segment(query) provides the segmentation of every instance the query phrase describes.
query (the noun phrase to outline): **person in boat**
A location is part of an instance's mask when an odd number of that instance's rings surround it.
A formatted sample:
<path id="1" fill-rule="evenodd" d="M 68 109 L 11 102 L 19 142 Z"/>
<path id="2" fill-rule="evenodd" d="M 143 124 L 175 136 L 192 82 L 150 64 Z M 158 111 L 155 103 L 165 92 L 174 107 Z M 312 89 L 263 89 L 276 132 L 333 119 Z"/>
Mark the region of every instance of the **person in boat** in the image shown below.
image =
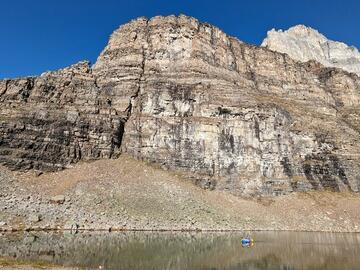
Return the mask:
<path id="1" fill-rule="evenodd" d="M 252 247 L 254 244 L 254 240 L 249 236 L 246 237 L 242 239 L 241 240 L 241 245 L 244 247 Z"/>

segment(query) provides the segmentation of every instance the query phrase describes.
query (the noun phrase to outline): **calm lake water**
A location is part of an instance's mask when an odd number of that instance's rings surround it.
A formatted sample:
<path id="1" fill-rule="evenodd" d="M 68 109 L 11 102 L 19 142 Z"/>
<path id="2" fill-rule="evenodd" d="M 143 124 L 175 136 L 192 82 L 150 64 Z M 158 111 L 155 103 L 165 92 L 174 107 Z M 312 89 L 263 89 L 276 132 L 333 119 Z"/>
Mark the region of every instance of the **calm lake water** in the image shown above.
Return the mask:
<path id="1" fill-rule="evenodd" d="M 182 269 L 201 270 L 229 269 L 254 270 L 274 269 L 290 270 L 294 269 L 315 270 L 343 270 L 360 269 L 360 234 L 269 232 L 255 232 L 250 234 L 255 240 L 255 245 L 251 247 L 242 247 L 240 241 L 244 234 L 238 233 L 149 233 L 141 232 L 121 233 L 113 232 L 111 233 L 79 233 L 74 235 L 66 233 L 35 233 L 7 234 L 0 236 L 0 256 L 34 260 L 40 260 L 59 265 L 90 268 L 117 269 L 173 269 L 178 270 Z"/>

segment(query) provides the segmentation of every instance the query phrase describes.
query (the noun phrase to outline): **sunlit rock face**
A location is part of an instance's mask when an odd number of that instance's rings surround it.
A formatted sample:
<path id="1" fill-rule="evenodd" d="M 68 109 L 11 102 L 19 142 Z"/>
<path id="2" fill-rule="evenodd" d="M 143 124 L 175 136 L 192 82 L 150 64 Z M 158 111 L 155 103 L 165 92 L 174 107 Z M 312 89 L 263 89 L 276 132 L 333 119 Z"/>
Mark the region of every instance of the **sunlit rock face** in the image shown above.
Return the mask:
<path id="1" fill-rule="evenodd" d="M 292 27 L 285 31 L 273 29 L 267 33 L 267 36 L 264 40 L 261 46 L 267 47 L 272 50 L 287 54 L 294 59 L 305 62 L 311 60 L 315 60 L 325 66 L 341 68 L 349 72 L 360 74 L 360 52 L 354 46 L 349 46 L 344 43 L 330 40 L 316 30 L 302 25 L 299 25 Z"/>
<path id="2" fill-rule="evenodd" d="M 359 190 L 360 181 L 358 153 L 360 149 L 359 138 L 360 124 L 359 120 L 360 80 L 358 76 L 333 68 L 327 68 L 316 62 L 299 63 L 286 55 L 261 47 L 251 46 L 227 35 L 217 28 L 187 16 L 169 17 L 140 18 L 122 26 L 113 33 L 108 44 L 92 68 L 88 67 L 79 73 L 70 71 L 70 75 L 64 75 L 62 71 L 48 73 L 37 78 L 2 81 L 0 85 L 1 123 L 0 159 L 3 163 L 16 169 L 27 168 L 59 168 L 82 159 L 112 157 L 117 155 L 119 148 L 137 158 L 157 164 L 165 168 L 183 173 L 203 188 L 224 190 L 236 195 L 275 195 L 298 191 L 327 189 L 336 191 Z M 32 134 L 36 139 L 37 147 L 30 148 L 26 146 L 29 137 L 24 134 Z M 53 87 L 41 87 L 34 83 L 29 86 L 23 80 L 41 81 Z M 47 115 L 45 124 L 38 125 L 38 115 Z M 30 96 L 24 100 L 23 93 Z M 70 83 L 64 83 L 64 76 Z M 40 90 L 40 97 L 34 98 Z M 56 79 L 45 80 L 49 76 Z M 71 122 L 62 123 L 58 120 Z"/>

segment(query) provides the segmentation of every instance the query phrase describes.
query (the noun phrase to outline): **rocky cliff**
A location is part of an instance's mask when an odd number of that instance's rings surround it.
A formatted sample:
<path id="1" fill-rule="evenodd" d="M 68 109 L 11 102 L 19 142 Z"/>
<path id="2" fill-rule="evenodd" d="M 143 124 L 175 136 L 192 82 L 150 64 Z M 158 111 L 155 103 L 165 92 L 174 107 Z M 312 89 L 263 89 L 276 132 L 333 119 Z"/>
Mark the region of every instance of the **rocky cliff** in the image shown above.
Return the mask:
<path id="1" fill-rule="evenodd" d="M 110 106 L 108 96 L 100 91 L 88 62 L 81 62 L 70 67 L 58 71 L 45 73 L 38 77 L 32 77 L 10 80 L 4 80 L 0 82 L 0 100 L 1 104 L 0 119 L 0 162 L 14 169 L 19 170 L 35 169 L 49 171 L 63 168 L 68 164 L 76 162 L 82 159 L 111 157 L 120 146 L 123 129 L 123 121 Z"/>
<path id="2" fill-rule="evenodd" d="M 262 45 L 272 50 L 287 54 L 294 59 L 305 62 L 313 59 L 327 67 L 336 67 L 341 68 L 349 72 L 360 74 L 360 53 L 354 46 L 349 46 L 344 43 L 330 40 L 316 30 L 302 25 L 299 25 L 292 27 L 285 31 L 273 29 L 267 33 L 267 37 L 263 41 Z"/>
<path id="3" fill-rule="evenodd" d="M 169 17 L 140 18 L 122 26 L 113 33 L 108 44 L 92 67 L 83 62 L 59 71 L 46 73 L 38 77 L 0 81 L 0 88 L 0 159 L 1 163 L 15 169 L 29 169 L 52 170 L 65 167 L 81 159 L 90 159 L 116 156 L 120 149 L 139 159 L 156 163 L 164 168 L 180 171 L 192 178 L 195 183 L 205 188 L 224 190 L 237 195 L 248 194 L 278 194 L 315 189 L 346 190 L 358 191 L 360 187 L 359 163 L 360 101 L 360 77 L 335 68 L 327 68 L 314 61 L 303 63 L 291 59 L 288 55 L 272 51 L 266 48 L 249 45 L 227 35 L 217 28 L 187 16 Z"/>

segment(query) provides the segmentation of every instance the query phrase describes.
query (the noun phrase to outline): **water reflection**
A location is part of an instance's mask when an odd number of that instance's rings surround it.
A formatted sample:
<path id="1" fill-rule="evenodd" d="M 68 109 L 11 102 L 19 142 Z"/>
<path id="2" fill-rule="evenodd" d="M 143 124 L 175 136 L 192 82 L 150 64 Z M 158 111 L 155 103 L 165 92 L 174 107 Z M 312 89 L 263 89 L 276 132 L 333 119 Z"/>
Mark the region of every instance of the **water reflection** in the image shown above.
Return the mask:
<path id="1" fill-rule="evenodd" d="M 235 233 L 198 233 L 194 234 L 186 233 L 147 233 L 133 232 L 131 233 L 113 233 L 99 234 L 81 233 L 77 235 L 53 233 L 36 233 L 10 234 L 0 237 L 0 256 L 8 256 L 25 259 L 43 260 L 56 264 L 67 266 L 76 266 L 90 268 L 97 268 L 101 266 L 105 269 L 195 269 L 243 269 L 259 270 L 268 269 L 300 269 L 311 270 L 360 269 L 360 234 L 295 233 L 285 232 L 278 233 L 272 232 L 251 233 L 251 237 L 255 239 L 255 245 L 244 248 L 241 241 L 243 235 Z"/>

